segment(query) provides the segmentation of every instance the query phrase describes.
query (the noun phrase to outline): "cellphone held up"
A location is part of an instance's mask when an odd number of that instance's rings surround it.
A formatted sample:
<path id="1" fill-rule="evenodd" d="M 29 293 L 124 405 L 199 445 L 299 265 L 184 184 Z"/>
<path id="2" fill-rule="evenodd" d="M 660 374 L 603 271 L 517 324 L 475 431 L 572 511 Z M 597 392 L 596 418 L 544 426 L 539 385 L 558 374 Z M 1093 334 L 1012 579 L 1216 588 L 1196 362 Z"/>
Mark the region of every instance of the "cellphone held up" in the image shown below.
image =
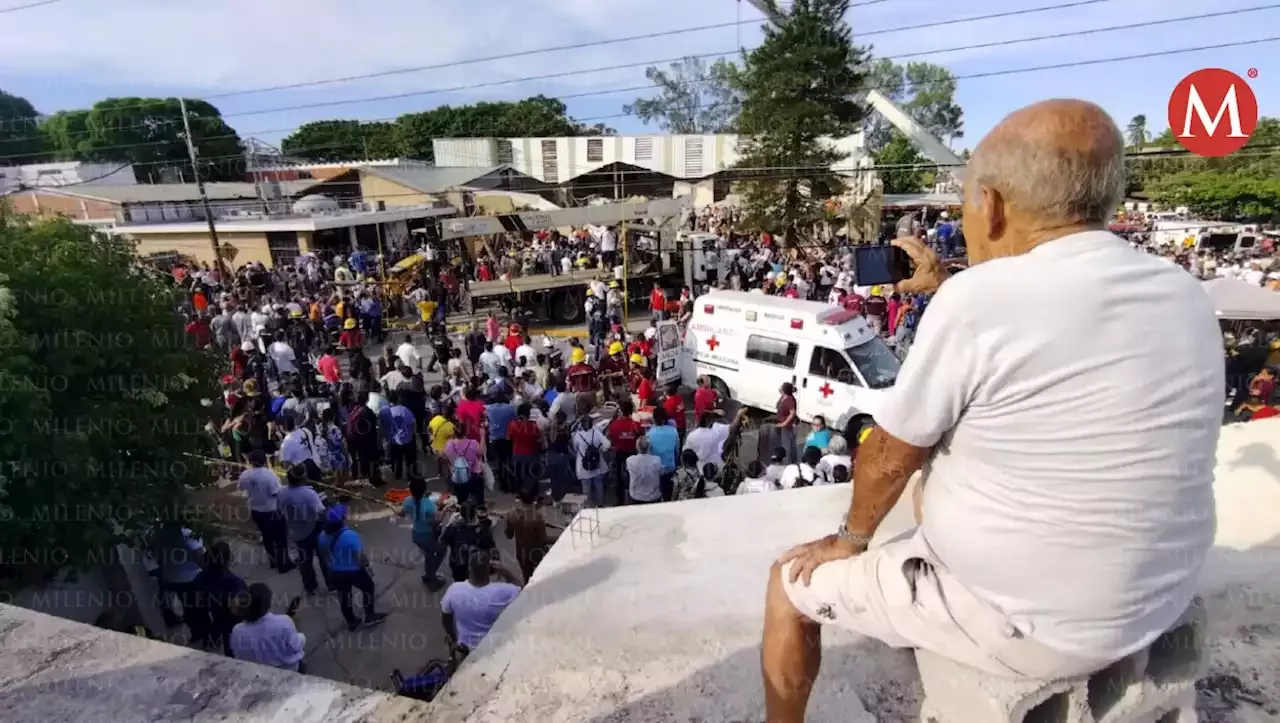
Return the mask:
<path id="1" fill-rule="evenodd" d="M 896 284 L 913 276 L 914 265 L 906 251 L 895 246 L 883 244 L 882 245 L 860 246 L 854 248 L 854 270 L 855 284 L 859 286 L 872 286 L 886 284 Z"/>

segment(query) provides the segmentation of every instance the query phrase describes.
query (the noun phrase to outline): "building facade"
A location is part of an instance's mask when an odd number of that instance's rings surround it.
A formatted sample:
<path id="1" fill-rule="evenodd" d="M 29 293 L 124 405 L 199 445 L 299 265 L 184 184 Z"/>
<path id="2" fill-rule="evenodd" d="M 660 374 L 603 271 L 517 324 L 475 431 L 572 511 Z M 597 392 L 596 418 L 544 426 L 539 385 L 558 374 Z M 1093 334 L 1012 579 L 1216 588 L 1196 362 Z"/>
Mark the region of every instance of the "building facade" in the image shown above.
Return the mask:
<path id="1" fill-rule="evenodd" d="M 534 138 L 462 138 L 433 140 L 436 163 L 441 166 L 478 166 L 509 165 L 517 171 L 549 184 L 561 184 L 613 164 L 624 164 L 685 181 L 699 180 L 733 168 L 740 159 L 741 142 L 738 134 L 710 134 L 706 135 L 658 135 Z M 872 163 L 860 133 L 833 141 L 835 147 L 849 155 L 833 170 L 855 173 Z"/>

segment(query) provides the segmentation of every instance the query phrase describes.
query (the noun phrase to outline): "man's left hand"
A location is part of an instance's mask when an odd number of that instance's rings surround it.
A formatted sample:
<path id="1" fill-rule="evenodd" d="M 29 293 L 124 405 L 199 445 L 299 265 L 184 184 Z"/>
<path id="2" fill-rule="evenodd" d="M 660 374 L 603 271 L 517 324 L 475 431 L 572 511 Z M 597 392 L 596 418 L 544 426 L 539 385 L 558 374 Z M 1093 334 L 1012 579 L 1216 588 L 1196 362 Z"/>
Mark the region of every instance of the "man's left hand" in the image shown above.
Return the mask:
<path id="1" fill-rule="evenodd" d="M 790 582 L 794 583 L 798 579 L 802 579 L 805 586 L 809 586 L 813 572 L 823 563 L 850 558 L 865 551 L 865 546 L 855 541 L 832 534 L 818 540 L 795 547 L 788 551 L 777 559 L 780 564 L 794 561 L 790 573 Z"/>

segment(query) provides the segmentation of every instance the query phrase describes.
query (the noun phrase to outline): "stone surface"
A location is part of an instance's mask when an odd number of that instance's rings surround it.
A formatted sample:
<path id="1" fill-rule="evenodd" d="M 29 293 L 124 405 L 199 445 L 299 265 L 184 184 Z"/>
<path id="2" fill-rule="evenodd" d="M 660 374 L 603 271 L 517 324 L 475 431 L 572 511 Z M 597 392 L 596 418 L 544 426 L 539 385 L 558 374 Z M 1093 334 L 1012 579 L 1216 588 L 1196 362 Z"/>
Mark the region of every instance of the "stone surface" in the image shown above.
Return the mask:
<path id="1" fill-rule="evenodd" d="M 8 605 L 0 605 L 0 718 L 13 723 L 60 721 L 108 721 L 112 723 L 281 721 L 304 723 L 344 723 L 412 720 L 426 715 L 426 704 L 344 684 L 217 656 L 121 633 L 117 633 Z"/>
<path id="2" fill-rule="evenodd" d="M 920 718 L 927 723 L 1144 723 L 1149 720 L 1171 723 L 1162 718 L 1194 701 L 1194 682 L 1205 666 L 1205 614 L 1202 600 L 1197 599 L 1178 621 L 1149 647 L 1090 675 L 1054 680 L 1010 680 L 991 675 L 922 650 L 915 654 L 925 697 Z"/>

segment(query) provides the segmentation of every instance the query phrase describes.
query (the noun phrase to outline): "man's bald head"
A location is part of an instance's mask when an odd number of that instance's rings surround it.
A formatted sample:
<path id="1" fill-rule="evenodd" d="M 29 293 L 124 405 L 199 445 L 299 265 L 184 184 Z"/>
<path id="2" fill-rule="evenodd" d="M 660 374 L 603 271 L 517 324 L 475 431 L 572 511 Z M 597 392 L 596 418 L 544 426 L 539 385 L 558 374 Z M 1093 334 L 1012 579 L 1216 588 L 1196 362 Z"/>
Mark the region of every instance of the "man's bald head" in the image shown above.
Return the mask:
<path id="1" fill-rule="evenodd" d="M 1108 115 L 1098 105 L 1078 100 L 1061 99 L 1040 102 L 1016 111 L 1001 121 L 977 146 L 966 172 L 966 234 L 973 210 L 981 217 L 994 215 L 1028 231 L 1105 223 L 1123 197 L 1125 183 L 1124 144 L 1120 131 Z M 999 241 L 1002 223 L 996 223 L 991 235 L 993 241 Z"/>

